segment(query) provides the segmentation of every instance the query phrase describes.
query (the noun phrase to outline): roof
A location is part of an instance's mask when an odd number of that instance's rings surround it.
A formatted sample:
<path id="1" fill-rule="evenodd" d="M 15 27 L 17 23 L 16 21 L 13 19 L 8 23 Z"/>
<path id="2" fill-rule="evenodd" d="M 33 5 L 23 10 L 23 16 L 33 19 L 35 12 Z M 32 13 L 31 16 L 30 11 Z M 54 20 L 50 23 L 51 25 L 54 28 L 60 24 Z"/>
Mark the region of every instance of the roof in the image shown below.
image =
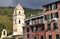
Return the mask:
<path id="1" fill-rule="evenodd" d="M 17 10 L 24 10 L 22 6 L 18 3 L 18 5 L 14 8 Z"/>
<path id="2" fill-rule="evenodd" d="M 59 2 L 60 2 L 60 0 L 45 0 L 44 4 L 42 5 L 44 6 L 52 3 Z M 48 2 L 47 3 L 47 1 L 48 1 Z"/>
<path id="3" fill-rule="evenodd" d="M 31 16 L 26 18 L 25 21 L 28 20 L 35 18 L 40 17 L 44 15 L 43 13 L 38 13 L 40 14 L 32 15 Z"/>

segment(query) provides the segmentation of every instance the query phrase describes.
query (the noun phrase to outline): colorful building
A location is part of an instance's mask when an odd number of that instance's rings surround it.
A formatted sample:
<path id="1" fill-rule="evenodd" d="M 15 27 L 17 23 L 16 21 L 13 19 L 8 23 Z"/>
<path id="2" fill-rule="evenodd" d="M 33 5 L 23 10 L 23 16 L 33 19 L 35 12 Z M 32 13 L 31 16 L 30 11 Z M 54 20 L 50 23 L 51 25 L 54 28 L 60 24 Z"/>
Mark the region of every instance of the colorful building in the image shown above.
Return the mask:
<path id="1" fill-rule="evenodd" d="M 53 2 L 48 4 L 44 4 L 43 7 L 43 12 L 35 15 L 31 15 L 31 16 L 25 19 L 25 26 L 23 27 L 24 39 L 60 39 L 60 1 L 55 1 L 57 2 Z"/>

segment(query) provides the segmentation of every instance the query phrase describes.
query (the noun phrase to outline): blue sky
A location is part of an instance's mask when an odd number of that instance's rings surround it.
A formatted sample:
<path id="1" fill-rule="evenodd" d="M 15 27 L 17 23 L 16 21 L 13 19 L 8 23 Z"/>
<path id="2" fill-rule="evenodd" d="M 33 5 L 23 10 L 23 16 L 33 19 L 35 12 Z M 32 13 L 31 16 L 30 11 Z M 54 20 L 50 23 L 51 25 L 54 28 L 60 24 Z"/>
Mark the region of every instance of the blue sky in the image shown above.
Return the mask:
<path id="1" fill-rule="evenodd" d="M 44 4 L 56 1 L 58 0 L 0 0 L 0 6 L 16 6 L 18 2 L 24 7 L 31 8 L 37 8 L 38 9 L 42 7 L 43 4 L 44 6 Z"/>

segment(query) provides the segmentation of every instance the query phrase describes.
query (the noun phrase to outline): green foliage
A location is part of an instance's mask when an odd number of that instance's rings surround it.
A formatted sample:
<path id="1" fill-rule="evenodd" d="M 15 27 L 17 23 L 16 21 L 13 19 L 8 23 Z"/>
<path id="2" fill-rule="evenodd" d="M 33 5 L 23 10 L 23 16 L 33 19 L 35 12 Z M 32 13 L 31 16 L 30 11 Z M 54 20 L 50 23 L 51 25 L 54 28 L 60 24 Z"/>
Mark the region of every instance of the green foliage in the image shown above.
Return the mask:
<path id="1" fill-rule="evenodd" d="M 0 31 L 2 31 L 3 28 L 5 27 L 8 32 L 8 35 L 12 33 L 12 28 L 14 28 L 12 26 L 13 23 L 12 22 L 13 20 L 12 20 L 13 8 L 9 8 L 9 7 L 0 7 Z M 0 32 L 0 35 L 1 35 L 1 32 Z M 4 26 L 4 27 L 3 26 Z M 2 29 L 1 29 L 2 28 Z"/>
<path id="2" fill-rule="evenodd" d="M 13 30 L 12 31 L 13 27 L 13 17 L 12 19 L 13 15 L 12 15 L 14 10 L 13 9 L 15 8 L 11 7 L 0 7 L 0 34 L 1 36 L 1 32 L 3 28 L 6 28 L 7 32 L 8 30 L 8 35 L 12 34 Z M 26 16 L 27 17 L 31 15 L 32 14 L 36 14 L 40 11 L 43 11 L 40 9 L 30 9 L 24 8 Z"/>
<path id="3" fill-rule="evenodd" d="M 0 37 L 2 32 L 1 31 L 6 28 L 3 24 L 0 23 Z"/>
<path id="4" fill-rule="evenodd" d="M 42 12 L 42 9 L 30 9 L 24 8 L 25 10 L 26 17 L 29 17 L 32 13 L 34 15 L 40 12 Z"/>

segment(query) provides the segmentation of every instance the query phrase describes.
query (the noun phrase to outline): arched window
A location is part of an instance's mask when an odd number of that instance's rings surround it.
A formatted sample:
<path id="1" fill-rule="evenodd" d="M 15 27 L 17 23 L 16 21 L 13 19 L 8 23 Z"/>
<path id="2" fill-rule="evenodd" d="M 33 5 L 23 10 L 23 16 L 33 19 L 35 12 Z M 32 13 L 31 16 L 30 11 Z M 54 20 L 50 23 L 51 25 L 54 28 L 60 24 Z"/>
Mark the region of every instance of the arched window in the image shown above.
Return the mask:
<path id="1" fill-rule="evenodd" d="M 5 35 L 5 31 L 4 30 L 3 35 Z"/>
<path id="2" fill-rule="evenodd" d="M 19 13 L 20 15 L 20 10 Z"/>
<path id="3" fill-rule="evenodd" d="M 20 19 L 19 22 L 20 24 Z"/>

